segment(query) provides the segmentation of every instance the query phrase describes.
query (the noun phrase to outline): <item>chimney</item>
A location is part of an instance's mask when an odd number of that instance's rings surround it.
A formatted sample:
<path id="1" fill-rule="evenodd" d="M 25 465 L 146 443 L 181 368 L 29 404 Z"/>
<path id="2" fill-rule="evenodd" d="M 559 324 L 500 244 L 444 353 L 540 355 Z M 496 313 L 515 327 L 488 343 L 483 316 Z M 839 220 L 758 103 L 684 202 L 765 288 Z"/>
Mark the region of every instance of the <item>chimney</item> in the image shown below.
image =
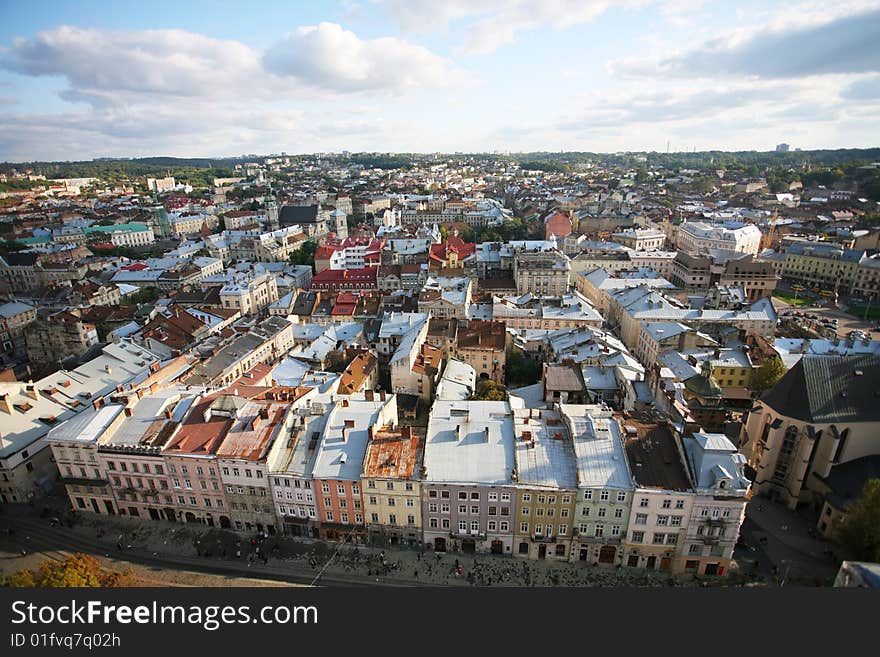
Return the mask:
<path id="1" fill-rule="evenodd" d="M 342 441 L 345 443 L 347 443 L 348 434 L 348 430 L 349 428 L 347 424 L 343 427 L 341 435 Z"/>
<path id="2" fill-rule="evenodd" d="M 484 429 L 484 433 L 486 441 L 488 442 L 489 438 L 489 428 L 487 425 Z"/>
<path id="3" fill-rule="evenodd" d="M 133 413 L 133 410 L 131 406 L 127 406 L 124 408 L 124 412 L 126 416 L 127 417 L 131 417 Z"/>
<path id="4" fill-rule="evenodd" d="M 11 415 L 13 411 L 13 406 L 10 394 L 3 394 L 0 398 L 0 409 Z"/>
<path id="5" fill-rule="evenodd" d="M 347 408 L 349 406 L 349 402 L 348 399 L 343 399 L 342 402 L 342 406 L 343 408 Z M 346 420 L 346 426 L 349 421 L 350 420 Z"/>
<path id="6" fill-rule="evenodd" d="M 172 418 L 172 412 L 170 409 L 166 409 L 164 412 L 164 417 L 169 420 Z"/>

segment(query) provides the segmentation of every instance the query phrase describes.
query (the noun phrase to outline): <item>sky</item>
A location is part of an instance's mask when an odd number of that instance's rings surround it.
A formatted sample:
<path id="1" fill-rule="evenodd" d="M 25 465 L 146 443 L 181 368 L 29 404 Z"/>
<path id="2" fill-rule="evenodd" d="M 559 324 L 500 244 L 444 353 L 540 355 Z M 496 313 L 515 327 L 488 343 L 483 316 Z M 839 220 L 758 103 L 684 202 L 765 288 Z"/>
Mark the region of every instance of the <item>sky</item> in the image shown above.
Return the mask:
<path id="1" fill-rule="evenodd" d="M 146 156 L 221 157 L 251 154 L 359 151 L 420 152 L 772 150 L 781 141 L 802 149 L 875 147 L 880 145 L 880 0 L 721 1 L 717 0 L 376 0 L 227 2 L 223 0 L 127 2 L 1 0 L 0 5 L 0 161 L 61 160 Z"/>

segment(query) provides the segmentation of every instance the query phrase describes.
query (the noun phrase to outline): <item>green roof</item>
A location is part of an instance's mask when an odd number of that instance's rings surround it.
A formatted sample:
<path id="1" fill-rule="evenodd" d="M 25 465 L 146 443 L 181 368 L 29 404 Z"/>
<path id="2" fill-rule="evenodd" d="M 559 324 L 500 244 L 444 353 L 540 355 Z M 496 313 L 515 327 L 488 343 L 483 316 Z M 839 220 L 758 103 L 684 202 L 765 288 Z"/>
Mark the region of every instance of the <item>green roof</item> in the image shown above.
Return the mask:
<path id="1" fill-rule="evenodd" d="M 91 226 L 84 229 L 85 233 L 98 233 L 127 232 L 137 232 L 149 230 L 147 224 L 137 223 L 127 223 L 125 224 L 118 224 L 99 226 Z"/>

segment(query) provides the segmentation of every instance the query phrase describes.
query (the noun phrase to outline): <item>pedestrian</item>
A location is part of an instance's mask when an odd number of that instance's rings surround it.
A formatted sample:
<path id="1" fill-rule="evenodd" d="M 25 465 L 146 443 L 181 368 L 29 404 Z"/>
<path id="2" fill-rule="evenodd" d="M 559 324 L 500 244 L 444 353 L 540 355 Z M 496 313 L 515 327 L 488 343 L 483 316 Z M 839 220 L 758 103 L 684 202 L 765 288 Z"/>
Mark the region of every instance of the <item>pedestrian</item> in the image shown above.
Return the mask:
<path id="1" fill-rule="evenodd" d="M 121 552 L 122 550 L 122 542 L 120 541 L 118 541 L 116 547 L 118 552 Z"/>

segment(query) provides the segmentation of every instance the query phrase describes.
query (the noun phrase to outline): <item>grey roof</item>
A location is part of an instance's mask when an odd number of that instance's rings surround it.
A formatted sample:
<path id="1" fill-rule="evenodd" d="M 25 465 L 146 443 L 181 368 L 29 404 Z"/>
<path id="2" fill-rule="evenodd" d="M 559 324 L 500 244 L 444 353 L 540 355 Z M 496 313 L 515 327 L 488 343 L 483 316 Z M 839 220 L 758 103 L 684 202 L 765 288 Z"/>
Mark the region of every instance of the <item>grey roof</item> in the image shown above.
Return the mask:
<path id="1" fill-rule="evenodd" d="M 516 437 L 515 452 L 519 484 L 558 489 L 575 489 L 578 483 L 576 463 L 571 445 L 571 438 L 568 430 L 557 412 L 550 410 L 515 408 L 513 411 Z"/>
<path id="2" fill-rule="evenodd" d="M 697 488 L 702 489 L 714 488 L 720 479 L 730 479 L 729 490 L 742 494 L 747 491 L 751 483 L 744 475 L 745 458 L 724 434 L 712 433 L 695 433 L 692 438 L 688 438 L 683 441 L 689 467 Z"/>
<path id="3" fill-rule="evenodd" d="M 425 480 L 429 482 L 454 482 L 495 485 L 510 484 L 515 465 L 514 446 L 514 426 L 510 406 L 507 402 L 489 401 L 454 401 L 436 400 L 431 411 L 427 433 L 424 460 L 426 471 Z"/>
<path id="4" fill-rule="evenodd" d="M 564 404 L 559 407 L 568 425 L 572 435 L 578 474 L 579 487 L 595 488 L 628 489 L 633 487 L 632 479 L 625 454 L 618 423 L 609 411 L 597 405 L 582 405 Z"/>
<path id="5" fill-rule="evenodd" d="M 806 355 L 787 372 L 778 383 L 762 397 L 761 401 L 783 415 L 814 423 L 851 422 L 880 422 L 880 358 L 872 353 L 852 356 L 822 356 Z"/>

